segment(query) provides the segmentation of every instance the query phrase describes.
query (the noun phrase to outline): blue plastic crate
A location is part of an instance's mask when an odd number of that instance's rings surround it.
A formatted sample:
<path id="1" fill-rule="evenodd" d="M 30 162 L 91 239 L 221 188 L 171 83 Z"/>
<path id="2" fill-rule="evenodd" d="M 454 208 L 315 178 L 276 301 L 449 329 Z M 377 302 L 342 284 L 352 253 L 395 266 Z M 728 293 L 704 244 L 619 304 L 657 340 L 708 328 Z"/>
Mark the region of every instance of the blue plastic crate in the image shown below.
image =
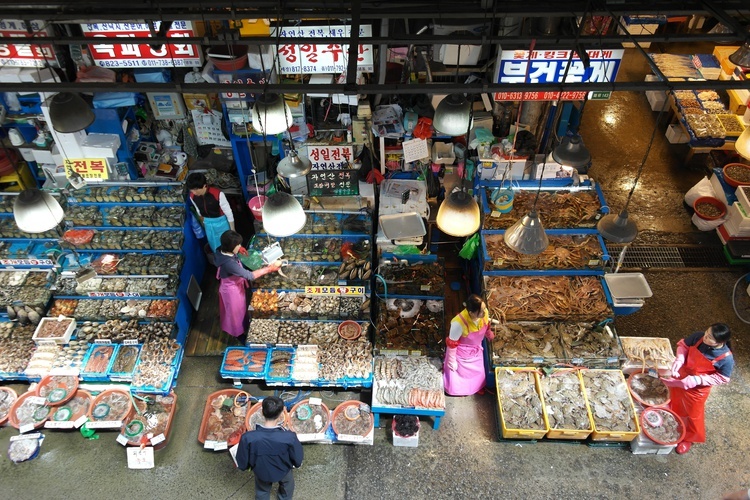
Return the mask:
<path id="1" fill-rule="evenodd" d="M 109 381 L 109 372 L 111 368 L 117 348 L 117 344 L 92 344 L 84 357 L 81 366 L 80 377 L 82 381 L 89 382 L 94 382 Z M 88 366 L 90 361 L 94 362 L 96 357 L 105 356 L 109 351 L 109 358 L 103 371 L 86 371 L 91 368 Z"/>
<path id="2" fill-rule="evenodd" d="M 161 386 L 131 384 L 131 391 L 134 392 L 154 394 L 167 394 L 172 389 L 176 375 L 179 369 L 179 363 L 169 365 L 169 374 Z M 142 361 L 139 357 L 139 360 L 134 371 L 134 378 L 136 377 Z M 180 352 L 178 355 L 179 361 L 181 361 L 183 351 L 180 348 Z"/>
<path id="3" fill-rule="evenodd" d="M 112 362 L 108 374 L 110 380 L 115 381 L 128 381 L 132 380 L 135 369 L 138 363 L 138 359 L 142 348 L 142 344 L 134 344 L 126 345 L 118 344 L 114 353 Z M 136 358 L 132 370 L 124 372 L 113 371 L 116 360 L 123 350 L 131 350 L 128 348 L 135 348 L 137 352 L 135 353 Z"/>
<path id="4" fill-rule="evenodd" d="M 265 379 L 268 384 L 279 383 L 287 383 L 291 382 L 291 375 L 292 371 L 291 367 L 295 351 L 295 348 L 291 347 L 273 347 L 269 352 L 266 363 L 265 374 Z M 282 377 L 271 376 L 271 364 L 274 352 L 287 352 L 290 354 L 289 371 L 288 376 Z"/>
<path id="5" fill-rule="evenodd" d="M 220 372 L 221 377 L 225 379 L 265 379 L 267 371 L 267 364 L 269 359 L 270 349 L 261 347 L 228 347 L 225 351 L 222 361 Z M 228 357 L 234 352 L 238 352 L 242 353 L 242 358 L 236 365 L 242 369 L 236 370 L 231 370 L 227 368 Z M 254 366 L 252 358 L 253 354 L 262 352 L 266 355 L 259 371 L 253 371 L 248 368 Z"/>

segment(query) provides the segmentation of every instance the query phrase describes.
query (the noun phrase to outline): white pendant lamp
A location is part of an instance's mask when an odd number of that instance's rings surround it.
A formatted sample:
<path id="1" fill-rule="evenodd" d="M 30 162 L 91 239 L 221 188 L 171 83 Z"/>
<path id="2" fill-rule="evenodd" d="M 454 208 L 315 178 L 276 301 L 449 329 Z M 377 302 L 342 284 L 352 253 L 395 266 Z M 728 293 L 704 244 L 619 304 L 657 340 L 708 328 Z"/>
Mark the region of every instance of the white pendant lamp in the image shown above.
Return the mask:
<path id="1" fill-rule="evenodd" d="M 615 243 L 619 243 L 624 244 L 632 242 L 637 237 L 638 231 L 636 223 L 628 218 L 628 214 L 627 209 L 623 209 L 619 214 L 609 214 L 601 218 L 597 224 L 597 229 L 605 240 Z"/>
<path id="2" fill-rule="evenodd" d="M 283 177 L 293 178 L 305 176 L 311 171 L 312 165 L 309 159 L 300 157 L 296 150 L 292 149 L 289 153 L 277 166 L 277 174 Z"/>
<path id="3" fill-rule="evenodd" d="M 554 160 L 562 165 L 577 168 L 584 167 L 591 163 L 591 156 L 589 152 L 582 142 L 580 135 L 576 134 L 572 136 L 567 136 L 562 139 L 560 144 L 553 150 L 552 156 Z"/>
<path id="4" fill-rule="evenodd" d="M 64 217 L 64 212 L 58 201 L 49 193 L 34 188 L 21 191 L 14 202 L 13 209 L 13 213 L 15 221 L 19 230 L 28 233 L 42 233 L 54 229 L 57 225 L 61 223 Z"/>
<path id="5" fill-rule="evenodd" d="M 77 132 L 86 128 L 94 122 L 95 116 L 89 105 L 86 102 L 78 93 L 62 92 L 53 96 L 49 102 L 49 116 L 51 124 L 55 131 L 62 133 L 70 133 Z"/>
<path id="6" fill-rule="evenodd" d="M 737 153 L 746 159 L 750 161 L 750 127 L 747 127 L 742 133 L 735 142 L 735 146 Z"/>
<path id="7" fill-rule="evenodd" d="M 447 96 L 439 103 L 435 111 L 433 122 L 433 126 L 439 133 L 452 136 L 456 136 L 463 135 L 469 127 L 471 119 L 471 104 L 462 93 L 454 93 Z"/>
<path id="8" fill-rule="evenodd" d="M 477 203 L 472 196 L 462 190 L 458 190 L 451 193 L 440 205 L 436 219 L 436 224 L 441 231 L 451 236 L 458 237 L 463 237 L 468 236 L 474 233 L 479 229 L 480 223 L 480 211 Z"/>
<path id="9" fill-rule="evenodd" d="M 276 192 L 268 197 L 262 208 L 262 218 L 264 231 L 268 234 L 275 237 L 284 237 L 292 235 L 300 231 L 306 222 L 306 215 L 301 205 L 292 195 L 282 192 Z"/>
<path id="10" fill-rule="evenodd" d="M 252 109 L 252 127 L 258 133 L 264 135 L 276 135 L 289 129 L 290 124 L 293 119 L 290 108 L 282 97 L 277 94 L 269 93 L 265 93 L 259 95 Z"/>
<path id="11" fill-rule="evenodd" d="M 507 229 L 504 235 L 504 241 L 507 246 L 518 253 L 531 255 L 538 254 L 544 251 L 549 244 L 549 240 L 541 222 L 535 209 L 532 209 L 529 213 Z"/>

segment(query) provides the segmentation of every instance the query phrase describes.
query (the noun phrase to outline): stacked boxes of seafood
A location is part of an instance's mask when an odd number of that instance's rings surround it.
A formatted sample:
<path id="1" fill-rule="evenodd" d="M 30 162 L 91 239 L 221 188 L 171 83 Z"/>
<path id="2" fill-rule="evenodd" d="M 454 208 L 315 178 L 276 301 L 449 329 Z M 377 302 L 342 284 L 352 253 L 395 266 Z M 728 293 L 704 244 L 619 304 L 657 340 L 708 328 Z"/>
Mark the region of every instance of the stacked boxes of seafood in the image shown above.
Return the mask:
<path id="1" fill-rule="evenodd" d="M 351 212 L 309 211 L 304 228 L 294 236 L 276 239 L 264 234 L 261 222 L 256 223 L 256 235 L 248 246 L 249 251 L 261 252 L 273 242 L 279 242 L 285 263 L 280 272 L 267 275 L 257 280 L 250 306 L 253 318 L 248 329 L 248 349 L 270 349 L 265 370 L 259 374 L 252 358 L 262 355 L 257 351 L 239 351 L 235 348 L 226 353 L 221 372 L 222 377 L 229 379 L 262 378 L 271 386 L 291 386 L 372 387 L 372 346 L 369 333 L 371 283 L 374 272 L 372 265 L 372 216 L 366 212 Z M 354 335 L 344 335 L 339 328 L 348 320 L 354 328 Z"/>
<path id="2" fill-rule="evenodd" d="M 26 270 L 4 269 L 0 268 L 0 316 L 4 316 L 11 321 L 15 320 L 22 324 L 38 324 L 48 305 L 51 294 L 50 287 L 55 275 L 48 269 Z"/>
<path id="3" fill-rule="evenodd" d="M 656 369 L 661 376 L 668 376 L 671 372 L 671 366 L 675 358 L 670 340 L 666 338 L 634 337 L 620 337 L 626 360 L 622 367 L 623 373 L 630 375 L 634 373 L 645 372 L 651 369 Z"/>

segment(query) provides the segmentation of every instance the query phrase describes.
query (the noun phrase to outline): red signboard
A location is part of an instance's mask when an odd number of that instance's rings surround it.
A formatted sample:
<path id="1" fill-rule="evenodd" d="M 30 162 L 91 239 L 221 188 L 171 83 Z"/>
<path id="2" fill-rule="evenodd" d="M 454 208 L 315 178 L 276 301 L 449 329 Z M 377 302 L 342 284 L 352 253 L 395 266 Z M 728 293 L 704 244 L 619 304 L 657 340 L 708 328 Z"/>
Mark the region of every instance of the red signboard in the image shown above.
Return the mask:
<path id="1" fill-rule="evenodd" d="M 59 66 L 52 44 L 0 44 L 0 67 L 43 67 L 47 64 L 57 67 Z M 46 21 L 29 21 L 27 25 L 25 21 L 19 20 L 0 20 L 0 37 L 37 37 L 42 38 L 52 35 L 51 28 Z M 31 34 L 27 30 L 27 26 L 31 29 Z"/>
<path id="2" fill-rule="evenodd" d="M 151 46 L 147 43 L 119 44 L 96 43 L 89 46 L 92 57 L 98 66 L 113 68 L 196 67 L 202 66 L 202 53 L 199 46 L 190 44 L 165 44 L 156 48 Z M 148 24 L 135 22 L 120 22 L 108 23 L 81 24 L 82 31 L 86 37 L 95 38 L 122 37 L 149 38 L 151 34 Z M 185 21 L 174 21 L 166 36 L 171 38 L 190 37 L 196 36 L 191 22 Z M 160 23 L 156 22 L 153 28 L 158 31 Z"/>

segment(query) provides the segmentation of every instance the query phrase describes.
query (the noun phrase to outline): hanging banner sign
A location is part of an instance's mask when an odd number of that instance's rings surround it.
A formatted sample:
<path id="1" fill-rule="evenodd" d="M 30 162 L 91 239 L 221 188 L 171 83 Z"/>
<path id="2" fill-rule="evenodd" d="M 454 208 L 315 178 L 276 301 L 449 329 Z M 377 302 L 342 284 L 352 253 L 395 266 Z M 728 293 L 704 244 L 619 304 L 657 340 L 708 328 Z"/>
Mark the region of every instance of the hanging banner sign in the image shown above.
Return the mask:
<path id="1" fill-rule="evenodd" d="M 338 44 L 299 44 L 285 43 L 282 39 L 282 43 L 278 49 L 278 58 L 281 74 L 304 74 L 341 73 L 347 71 L 349 46 Z M 285 38 L 310 37 L 327 37 L 338 38 L 351 36 L 351 26 L 297 26 L 281 28 L 280 37 Z M 358 45 L 357 67 L 360 72 L 374 72 L 372 45 Z M 361 25 L 359 37 L 371 37 L 371 25 Z M 271 36 L 276 36 L 277 30 L 273 30 Z"/>
<path id="2" fill-rule="evenodd" d="M 0 44 L 0 67 L 43 67 L 47 64 L 59 68 L 59 63 L 55 54 L 53 45 L 41 43 L 39 44 Z M 0 20 L 0 37 L 35 37 L 44 38 L 52 35 L 52 28 L 47 21 L 37 20 L 27 21 L 25 20 Z M 27 31 L 27 26 L 32 32 Z"/>
<path id="3" fill-rule="evenodd" d="M 79 175 L 84 179 L 88 181 L 102 181 L 108 179 L 108 171 L 106 158 L 72 158 L 64 160 L 64 167 L 67 178 L 75 177 L 75 173 Z"/>
<path id="4" fill-rule="evenodd" d="M 329 296 L 333 295 L 354 296 L 365 296 L 365 286 L 305 286 L 305 294 L 309 296 Z"/>
<path id="5" fill-rule="evenodd" d="M 308 157 L 312 164 L 312 170 L 323 170 L 348 169 L 353 159 L 353 146 L 307 146 Z"/>
<path id="6" fill-rule="evenodd" d="M 528 83 L 532 86 L 537 83 L 551 83 L 562 82 L 568 66 L 571 50 L 537 50 L 532 52 L 529 61 L 529 50 L 505 50 L 500 52 L 495 82 L 500 83 Z M 587 69 L 578 56 L 574 53 L 564 82 L 591 82 L 602 83 L 615 81 L 625 49 L 613 49 L 611 50 L 587 50 L 590 61 Z M 590 98 L 594 97 L 587 91 L 531 91 L 501 92 L 494 93 L 494 101 L 521 100 L 540 101 L 563 100 L 583 100 L 588 93 Z M 603 93 L 597 92 L 597 98 L 602 99 Z M 527 66 L 531 65 L 526 81 Z"/>
<path id="7" fill-rule="evenodd" d="M 112 68 L 145 68 L 168 67 L 200 67 L 203 61 L 201 49 L 198 45 L 188 44 L 165 44 L 154 48 L 147 43 L 115 44 L 98 43 L 89 45 L 91 55 L 97 66 Z M 151 33 L 148 24 L 135 22 L 107 22 L 80 25 L 85 36 L 91 38 L 125 37 L 142 38 L 151 38 Z M 199 36 L 190 21 L 173 21 L 170 30 L 166 33 L 166 37 L 175 38 Z M 153 25 L 154 30 L 158 30 L 160 25 L 159 20 Z"/>

